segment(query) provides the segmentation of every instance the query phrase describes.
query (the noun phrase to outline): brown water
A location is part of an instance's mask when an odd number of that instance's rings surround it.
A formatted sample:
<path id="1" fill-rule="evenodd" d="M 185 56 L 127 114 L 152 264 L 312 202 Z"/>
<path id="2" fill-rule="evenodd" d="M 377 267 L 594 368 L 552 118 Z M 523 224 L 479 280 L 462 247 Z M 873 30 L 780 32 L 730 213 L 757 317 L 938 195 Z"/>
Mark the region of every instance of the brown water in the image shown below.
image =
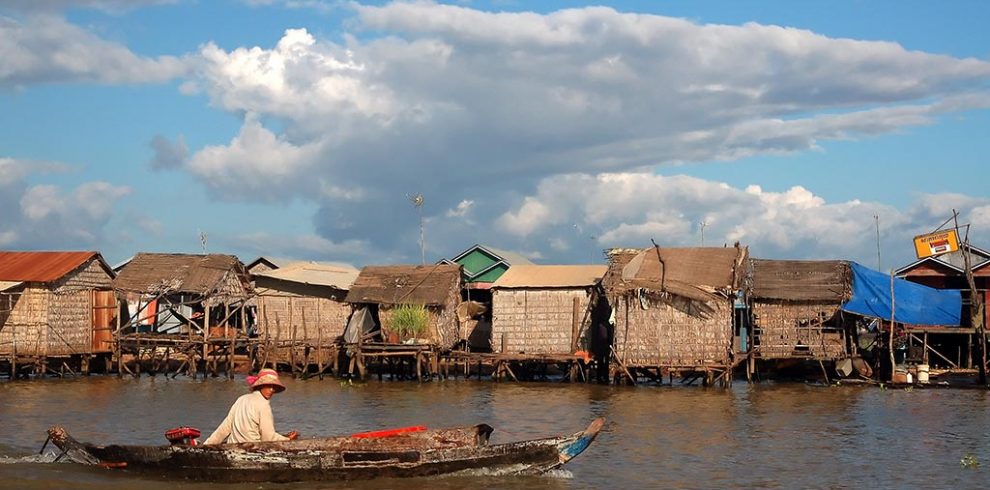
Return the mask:
<path id="1" fill-rule="evenodd" d="M 990 394 L 984 391 L 914 390 L 767 384 L 752 387 L 740 382 L 731 389 L 593 386 L 560 384 L 499 384 L 461 380 L 420 384 L 409 382 L 374 382 L 351 386 L 334 380 L 287 381 L 288 390 L 272 400 L 279 431 L 296 429 L 307 435 L 327 435 L 420 424 L 433 427 L 487 423 L 496 428 L 493 443 L 579 431 L 596 416 L 607 417 L 607 426 L 596 442 L 563 470 L 547 476 L 517 477 L 483 475 L 361 482 L 239 486 L 146 480 L 118 470 L 102 470 L 69 463 L 50 463 L 55 453 L 38 456 L 48 425 L 62 423 L 80 440 L 136 444 L 162 444 L 164 429 L 181 425 L 198 426 L 208 433 L 223 417 L 232 401 L 246 390 L 243 380 L 127 379 L 93 377 L 83 379 L 0 382 L 0 488 L 165 489 L 265 488 L 288 489 L 431 489 L 716 488 L 976 488 L 984 486 L 990 474 Z M 982 466 L 964 469 L 959 460 L 971 454 Z"/>

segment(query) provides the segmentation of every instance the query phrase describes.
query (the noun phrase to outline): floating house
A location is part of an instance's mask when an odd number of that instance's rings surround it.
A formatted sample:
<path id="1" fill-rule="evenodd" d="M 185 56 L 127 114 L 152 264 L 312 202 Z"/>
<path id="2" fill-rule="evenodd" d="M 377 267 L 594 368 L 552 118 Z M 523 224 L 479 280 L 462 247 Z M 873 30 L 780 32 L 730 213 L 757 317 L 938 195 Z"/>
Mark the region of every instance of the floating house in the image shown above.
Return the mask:
<path id="1" fill-rule="evenodd" d="M 460 302 L 461 278 L 461 266 L 457 264 L 438 264 L 434 265 L 410 265 L 368 266 L 363 268 L 347 293 L 345 301 L 353 306 L 356 314 L 374 323 L 373 330 L 380 330 L 384 339 L 389 342 L 402 341 L 404 336 L 422 339 L 443 349 L 448 349 L 467 337 L 467 333 L 461 331 L 457 318 L 456 308 Z M 393 318 L 397 310 L 403 306 L 424 307 L 428 318 L 425 331 L 412 335 L 399 331 L 393 323 Z"/>
<path id="2" fill-rule="evenodd" d="M 246 328 L 247 318 L 244 308 L 253 294 L 250 279 L 243 264 L 235 256 L 219 254 L 186 254 L 138 253 L 123 267 L 113 282 L 113 288 L 128 304 L 127 315 L 122 326 L 124 332 L 139 332 L 200 335 L 207 337 L 229 337 Z"/>
<path id="3" fill-rule="evenodd" d="M 255 335 L 262 338 L 305 343 L 309 345 L 323 345 L 335 342 L 343 333 L 352 307 L 344 301 L 359 272 L 357 268 L 311 262 L 295 262 L 276 269 L 272 269 L 252 275 L 255 286 L 256 324 Z"/>
<path id="4" fill-rule="evenodd" d="M 493 314 L 491 342 L 494 352 L 503 353 L 538 354 L 570 354 L 589 348 L 581 340 L 593 323 L 591 303 L 595 290 L 608 268 L 604 265 L 514 265 L 492 284 L 492 308 Z"/>
<path id="5" fill-rule="evenodd" d="M 28 357 L 40 362 L 47 358 L 65 358 L 105 354 L 112 351 L 112 330 L 118 307 L 111 286 L 113 271 L 98 252 L 87 251 L 83 252 L 0 252 L 0 358 L 8 357 L 12 366 Z"/>
<path id="6" fill-rule="evenodd" d="M 853 343 L 847 341 L 849 333 L 841 311 L 842 304 L 851 298 L 852 290 L 852 274 L 849 262 L 831 260 L 827 261 L 777 260 L 751 259 L 745 289 L 751 310 L 752 326 L 752 353 L 756 359 L 790 359 L 833 360 L 848 357 Z"/>
<path id="7" fill-rule="evenodd" d="M 603 281 L 604 291 L 614 315 L 614 341 L 615 361 L 626 375 L 634 378 L 638 369 L 658 377 L 666 373 L 703 373 L 708 376 L 728 371 L 732 366 L 734 354 L 734 301 L 744 275 L 748 254 L 747 247 L 731 247 L 612 249 L 607 251 L 609 269 Z"/>

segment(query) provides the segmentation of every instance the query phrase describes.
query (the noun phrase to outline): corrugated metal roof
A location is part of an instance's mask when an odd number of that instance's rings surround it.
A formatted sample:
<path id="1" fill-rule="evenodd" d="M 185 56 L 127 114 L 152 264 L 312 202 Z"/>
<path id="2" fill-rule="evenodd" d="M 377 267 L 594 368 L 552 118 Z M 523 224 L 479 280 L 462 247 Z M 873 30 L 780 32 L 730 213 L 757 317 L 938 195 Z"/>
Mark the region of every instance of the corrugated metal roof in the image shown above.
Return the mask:
<path id="1" fill-rule="evenodd" d="M 212 254 L 205 255 L 193 254 L 138 253 L 120 272 L 113 284 L 114 289 L 137 292 L 157 292 L 164 288 L 176 293 L 208 294 L 217 288 L 227 273 L 235 273 L 247 280 L 246 272 L 238 259 L 232 255 Z"/>
<path id="2" fill-rule="evenodd" d="M 294 262 L 277 269 L 258 273 L 254 275 L 298 283 L 331 287 L 343 290 L 348 290 L 357 278 L 360 272 L 357 268 L 342 265 L 313 262 Z"/>
<path id="3" fill-rule="evenodd" d="M 111 271 L 98 252 L 92 251 L 25 251 L 9 252 L 0 252 L 0 281 L 8 281 L 49 282 L 55 281 L 83 265 L 96 256 L 106 270 Z"/>
<path id="4" fill-rule="evenodd" d="M 749 293 L 752 298 L 799 301 L 827 301 L 839 303 L 849 298 L 852 286 L 852 275 L 848 262 L 833 260 L 810 261 L 794 260 L 775 260 L 754 259 L 750 260 L 750 271 L 748 279 Z"/>
<path id="5" fill-rule="evenodd" d="M 491 286 L 495 288 L 569 288 L 593 286 L 602 278 L 608 269 L 607 265 L 513 265 Z"/>
<path id="6" fill-rule="evenodd" d="M 415 265 L 369 266 L 362 269 L 349 291 L 345 301 L 351 303 L 375 303 L 391 305 L 404 304 L 431 305 L 444 305 L 451 293 L 460 287 L 461 266 L 456 264 L 438 264 L 436 265 Z"/>

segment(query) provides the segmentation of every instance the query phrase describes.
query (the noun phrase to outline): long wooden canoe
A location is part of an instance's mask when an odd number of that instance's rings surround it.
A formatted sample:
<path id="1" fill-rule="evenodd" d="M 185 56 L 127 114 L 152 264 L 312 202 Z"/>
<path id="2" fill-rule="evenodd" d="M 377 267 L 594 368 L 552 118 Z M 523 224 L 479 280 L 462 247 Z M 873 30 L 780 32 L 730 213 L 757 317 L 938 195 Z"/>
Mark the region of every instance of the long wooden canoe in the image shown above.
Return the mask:
<path id="1" fill-rule="evenodd" d="M 596 437 L 604 424 L 604 419 L 598 417 L 583 431 L 570 435 L 493 445 L 488 443 L 492 428 L 484 424 L 468 427 L 420 431 L 378 438 L 336 437 L 305 439 L 295 441 L 192 446 L 187 445 L 143 446 L 110 445 L 104 446 L 78 442 L 60 425 L 48 429 L 50 440 L 72 461 L 164 478 L 180 478 L 224 482 L 276 482 L 366 479 L 384 477 L 420 477 L 483 469 L 503 474 L 534 474 L 560 467 L 584 451 Z"/>

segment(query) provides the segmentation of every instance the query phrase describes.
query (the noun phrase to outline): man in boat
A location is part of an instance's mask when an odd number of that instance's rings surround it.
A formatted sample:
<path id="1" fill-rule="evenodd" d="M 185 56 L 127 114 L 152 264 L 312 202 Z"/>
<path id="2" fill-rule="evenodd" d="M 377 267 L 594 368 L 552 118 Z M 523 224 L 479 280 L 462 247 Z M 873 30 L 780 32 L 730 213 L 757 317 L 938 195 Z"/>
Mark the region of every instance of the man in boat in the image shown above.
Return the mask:
<path id="1" fill-rule="evenodd" d="M 284 391 L 286 387 L 280 382 L 277 371 L 271 369 L 263 369 L 255 376 L 249 376 L 247 380 L 251 389 L 250 393 L 240 396 L 234 403 L 225 419 L 203 444 L 213 444 L 280 441 L 284 441 L 298 439 L 298 433 L 294 430 L 285 435 L 280 434 L 275 431 L 270 401 L 274 394 Z"/>

